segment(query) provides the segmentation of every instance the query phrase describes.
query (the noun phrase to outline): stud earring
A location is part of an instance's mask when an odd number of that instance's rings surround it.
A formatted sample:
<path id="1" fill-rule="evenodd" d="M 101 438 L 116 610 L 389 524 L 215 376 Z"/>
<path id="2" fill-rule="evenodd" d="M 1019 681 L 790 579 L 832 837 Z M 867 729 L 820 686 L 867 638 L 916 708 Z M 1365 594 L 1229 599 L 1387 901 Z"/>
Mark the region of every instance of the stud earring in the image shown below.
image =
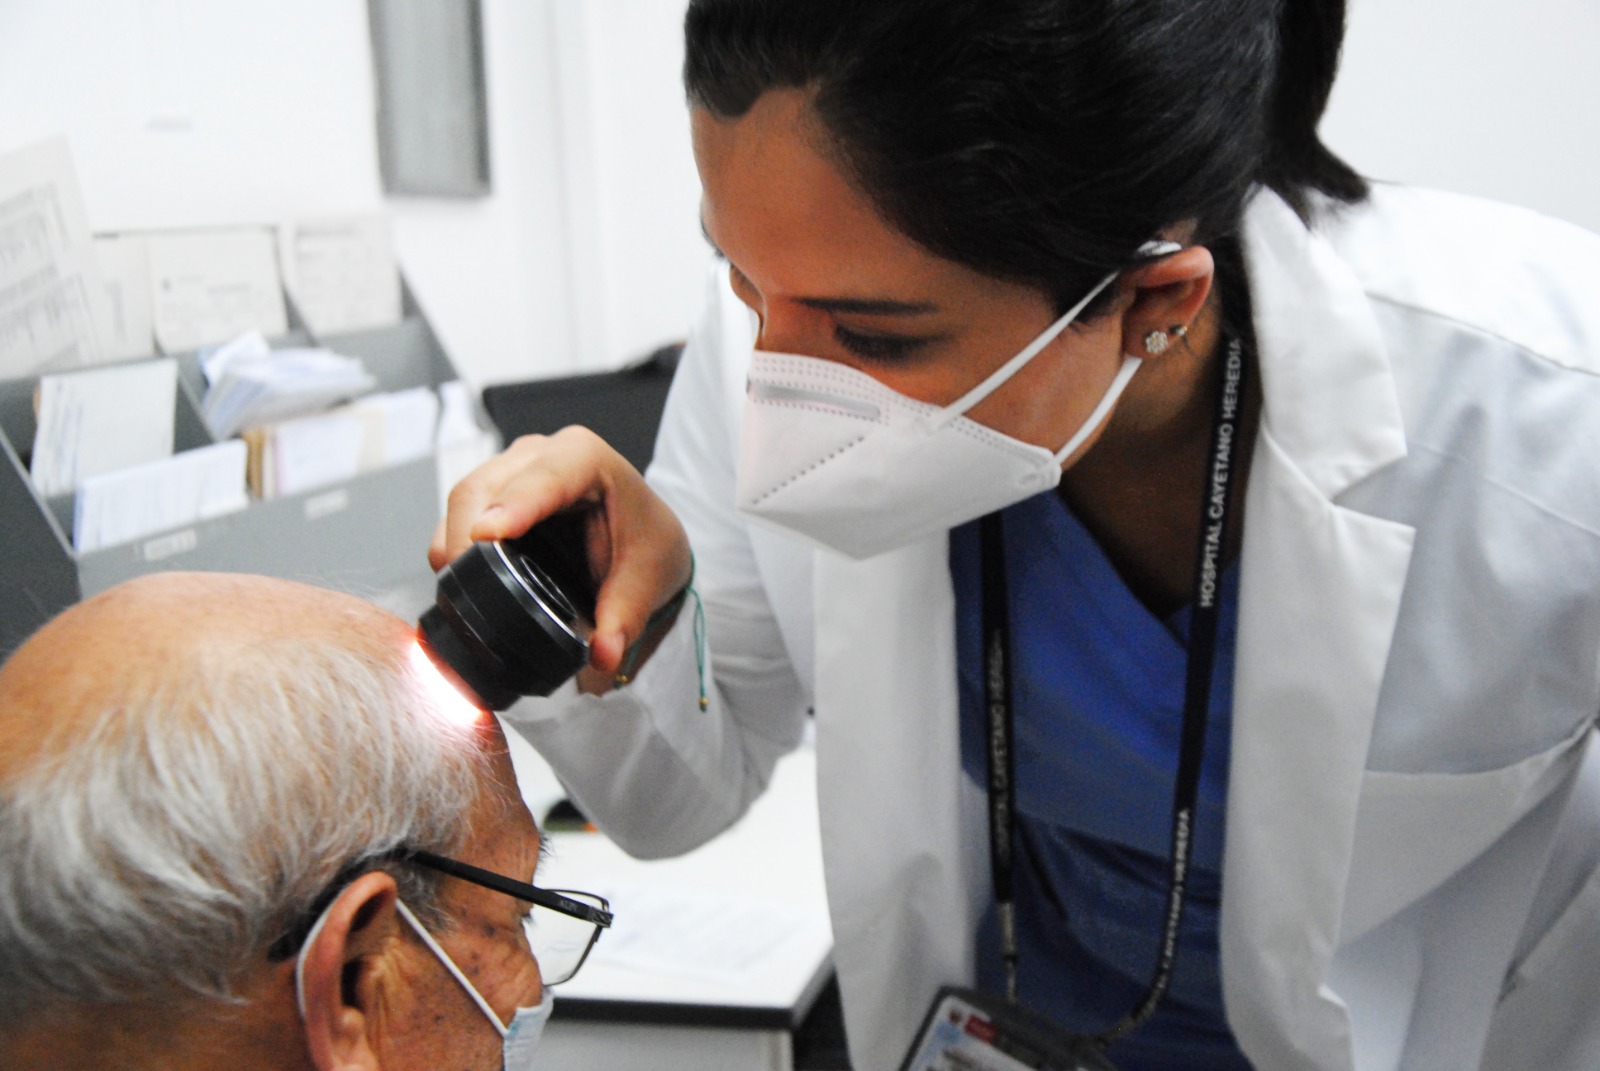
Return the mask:
<path id="1" fill-rule="evenodd" d="M 1180 340 L 1187 335 L 1187 326 L 1179 324 L 1166 331 L 1155 330 L 1149 333 L 1144 340 L 1144 345 L 1147 352 L 1153 356 L 1157 356 L 1163 353 L 1169 348 L 1170 342 L 1169 335 Z"/>

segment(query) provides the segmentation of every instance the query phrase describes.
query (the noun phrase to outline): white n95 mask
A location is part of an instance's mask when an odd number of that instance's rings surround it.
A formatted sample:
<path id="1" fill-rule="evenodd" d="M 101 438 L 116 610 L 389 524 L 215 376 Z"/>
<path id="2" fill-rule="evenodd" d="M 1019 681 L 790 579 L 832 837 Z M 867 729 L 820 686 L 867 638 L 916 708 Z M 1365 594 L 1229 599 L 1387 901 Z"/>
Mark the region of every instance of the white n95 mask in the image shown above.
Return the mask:
<path id="1" fill-rule="evenodd" d="M 1056 452 L 1009 437 L 966 417 L 965 413 L 1008 380 L 1061 333 L 1119 273 L 1111 273 L 1021 351 L 956 402 L 941 408 L 901 395 L 867 374 L 830 360 L 755 350 L 748 378 L 735 499 L 740 513 L 753 521 L 801 535 L 822 546 L 861 560 L 895 549 L 924 536 L 949 529 L 1057 486 L 1064 462 L 1101 426 L 1141 362 L 1129 354 L 1097 406 L 1067 443 Z M 1177 251 L 1176 243 L 1149 243 L 1139 252 L 1153 256 Z"/>

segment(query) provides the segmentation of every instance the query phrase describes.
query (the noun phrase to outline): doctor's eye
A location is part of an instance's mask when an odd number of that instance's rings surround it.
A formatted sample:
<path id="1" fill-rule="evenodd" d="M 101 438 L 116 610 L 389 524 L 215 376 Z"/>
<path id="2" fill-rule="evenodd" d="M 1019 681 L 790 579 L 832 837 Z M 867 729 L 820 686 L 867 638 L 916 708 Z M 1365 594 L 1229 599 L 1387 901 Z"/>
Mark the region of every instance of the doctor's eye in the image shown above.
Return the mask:
<path id="1" fill-rule="evenodd" d="M 853 355 L 866 361 L 893 361 L 910 356 L 927 344 L 927 339 L 865 334 L 853 331 L 836 324 L 834 330 L 836 340 Z"/>

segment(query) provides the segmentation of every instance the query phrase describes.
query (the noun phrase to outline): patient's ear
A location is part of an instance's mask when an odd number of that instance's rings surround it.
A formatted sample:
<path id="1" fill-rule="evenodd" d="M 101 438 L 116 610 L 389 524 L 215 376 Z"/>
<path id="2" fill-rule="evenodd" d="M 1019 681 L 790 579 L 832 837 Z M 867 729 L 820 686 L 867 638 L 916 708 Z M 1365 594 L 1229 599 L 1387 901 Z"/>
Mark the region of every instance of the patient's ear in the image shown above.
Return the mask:
<path id="1" fill-rule="evenodd" d="M 395 908 L 398 889 L 392 876 L 378 871 L 366 873 L 347 886 L 331 904 L 319 929 L 311 935 L 305 954 L 301 985 L 305 1029 L 310 1056 L 318 1071 L 378 1071 L 380 1064 L 372 1036 L 383 988 L 378 982 L 387 974 L 383 957 L 398 954 L 400 943 L 392 940 L 400 924 Z"/>

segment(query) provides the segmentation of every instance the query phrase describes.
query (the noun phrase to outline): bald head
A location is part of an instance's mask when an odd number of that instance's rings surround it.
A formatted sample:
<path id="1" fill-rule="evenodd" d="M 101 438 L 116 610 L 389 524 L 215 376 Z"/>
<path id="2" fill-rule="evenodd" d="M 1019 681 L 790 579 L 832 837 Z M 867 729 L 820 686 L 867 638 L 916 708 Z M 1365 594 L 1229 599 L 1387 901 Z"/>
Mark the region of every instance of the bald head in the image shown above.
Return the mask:
<path id="1" fill-rule="evenodd" d="M 292 582 L 249 576 L 166 573 L 131 581 L 67 610 L 30 638 L 0 669 L 0 882 L 0 1049 L 7 1029 L 42 1007 L 168 1004 L 177 996 L 230 1000 L 240 980 L 346 868 L 404 846 L 449 854 L 468 835 L 467 816 L 493 772 L 489 755 L 505 748 L 492 718 L 446 704 L 404 621 L 359 599 Z M 426 914 L 432 893 L 427 877 L 403 876 L 406 900 Z"/>
<path id="2" fill-rule="evenodd" d="M 405 623 L 364 600 L 312 586 L 258 576 L 206 573 L 161 573 L 128 582 L 66 610 L 31 637 L 0 670 L 0 779 L 53 741 L 69 741 L 84 731 L 84 720 L 101 717 L 107 709 L 182 690 L 185 681 L 197 683 L 231 659 L 250 651 L 330 645 L 375 662 L 398 664 L 411 634 Z M 180 706 L 168 710 L 173 717 L 195 712 Z"/>

